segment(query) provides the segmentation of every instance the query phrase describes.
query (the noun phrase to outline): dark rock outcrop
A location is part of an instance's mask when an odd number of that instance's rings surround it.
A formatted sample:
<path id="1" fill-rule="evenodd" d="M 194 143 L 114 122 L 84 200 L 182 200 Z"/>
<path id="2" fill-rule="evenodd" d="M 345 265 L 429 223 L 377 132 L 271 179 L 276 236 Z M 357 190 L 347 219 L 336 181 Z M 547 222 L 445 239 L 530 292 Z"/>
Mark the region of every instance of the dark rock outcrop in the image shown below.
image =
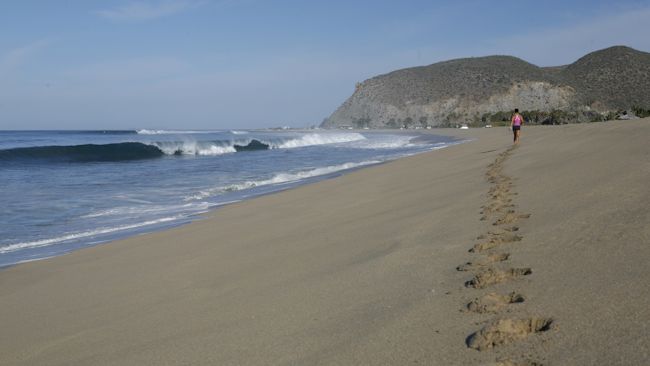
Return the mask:
<path id="1" fill-rule="evenodd" d="M 237 152 L 248 151 L 267 150 L 269 149 L 269 145 L 259 141 L 255 139 L 254 139 L 246 145 L 240 145 L 236 144 L 235 143 L 234 148 Z"/>

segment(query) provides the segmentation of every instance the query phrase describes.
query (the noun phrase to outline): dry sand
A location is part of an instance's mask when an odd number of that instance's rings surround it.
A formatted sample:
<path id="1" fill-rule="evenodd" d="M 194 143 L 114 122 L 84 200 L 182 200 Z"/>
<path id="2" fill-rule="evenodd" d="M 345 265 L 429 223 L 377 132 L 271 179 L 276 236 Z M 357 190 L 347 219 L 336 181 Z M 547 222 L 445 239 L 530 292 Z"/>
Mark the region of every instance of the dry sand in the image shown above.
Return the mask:
<path id="1" fill-rule="evenodd" d="M 476 141 L 354 172 L 345 176 L 221 208 L 203 220 L 182 227 L 85 249 L 60 257 L 19 265 L 0 272 L 0 365 L 10 365 L 508 365 L 642 365 L 650 361 L 650 265 L 650 119 L 548 127 L 524 127 L 521 146 L 511 150 L 511 135 L 502 128 L 445 132 L 477 137 Z"/>

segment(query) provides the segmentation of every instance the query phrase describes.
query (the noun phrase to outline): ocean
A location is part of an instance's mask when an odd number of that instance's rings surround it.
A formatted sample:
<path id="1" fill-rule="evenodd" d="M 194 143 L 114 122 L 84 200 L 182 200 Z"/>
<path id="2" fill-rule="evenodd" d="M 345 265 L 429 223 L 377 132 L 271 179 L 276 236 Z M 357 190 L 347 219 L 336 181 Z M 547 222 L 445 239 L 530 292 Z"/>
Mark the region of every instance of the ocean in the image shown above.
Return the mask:
<path id="1" fill-rule="evenodd" d="M 118 131 L 0 131 L 0 267 L 59 255 L 78 249 L 125 237 L 181 225 L 200 218 L 201 214 L 223 205 L 343 174 L 349 171 L 403 157 L 445 147 L 461 141 L 448 137 L 412 132 L 369 132 L 307 130 L 303 131 L 267 130 L 216 130 L 212 131 L 144 130 Z"/>

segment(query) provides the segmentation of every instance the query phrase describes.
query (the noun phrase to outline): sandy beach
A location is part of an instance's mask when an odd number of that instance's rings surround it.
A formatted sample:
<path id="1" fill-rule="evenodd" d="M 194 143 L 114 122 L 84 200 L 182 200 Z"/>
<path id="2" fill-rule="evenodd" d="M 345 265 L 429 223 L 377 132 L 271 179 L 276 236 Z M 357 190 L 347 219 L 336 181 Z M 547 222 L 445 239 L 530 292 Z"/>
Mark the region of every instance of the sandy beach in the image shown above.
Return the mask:
<path id="1" fill-rule="evenodd" d="M 466 143 L 368 168 L 335 178 L 220 208 L 199 221 L 184 226 L 81 250 L 62 256 L 0 270 L 0 365 L 586 365 L 643 365 L 650 361 L 650 265 L 650 119 L 522 128 L 522 144 L 513 149 L 511 133 L 504 128 L 432 131 L 436 133 L 476 138 Z"/>

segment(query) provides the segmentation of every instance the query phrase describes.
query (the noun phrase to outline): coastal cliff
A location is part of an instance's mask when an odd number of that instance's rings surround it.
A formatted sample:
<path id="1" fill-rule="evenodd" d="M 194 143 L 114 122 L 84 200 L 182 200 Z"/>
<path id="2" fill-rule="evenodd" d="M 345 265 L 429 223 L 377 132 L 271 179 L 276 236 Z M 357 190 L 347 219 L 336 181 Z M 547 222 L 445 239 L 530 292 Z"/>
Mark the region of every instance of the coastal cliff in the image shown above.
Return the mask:
<path id="1" fill-rule="evenodd" d="M 533 122 L 544 123 L 578 122 L 605 119 L 617 111 L 650 108 L 650 53 L 641 52 L 625 46 L 616 46 L 588 54 L 570 65 L 551 67 L 540 67 L 511 56 L 492 56 L 451 60 L 425 66 L 402 69 L 374 77 L 358 84 L 354 93 L 329 117 L 324 120 L 320 127 L 329 128 L 351 127 L 360 128 L 405 128 L 450 126 L 459 123 L 486 123 L 501 120 L 515 108 L 526 111 Z"/>

